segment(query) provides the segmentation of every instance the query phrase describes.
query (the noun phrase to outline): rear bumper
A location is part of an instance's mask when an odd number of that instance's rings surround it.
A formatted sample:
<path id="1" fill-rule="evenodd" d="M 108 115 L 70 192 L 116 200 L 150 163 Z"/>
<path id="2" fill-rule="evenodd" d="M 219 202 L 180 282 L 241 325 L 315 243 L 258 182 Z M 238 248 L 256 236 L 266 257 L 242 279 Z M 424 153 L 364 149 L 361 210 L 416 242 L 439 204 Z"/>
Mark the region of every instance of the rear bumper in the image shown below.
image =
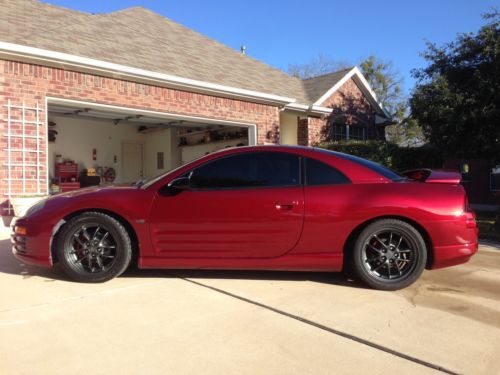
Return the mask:
<path id="1" fill-rule="evenodd" d="M 471 212 L 466 212 L 452 220 L 442 221 L 432 223 L 430 233 L 433 244 L 432 264 L 427 268 L 433 269 L 437 269 L 461 264 L 467 262 L 478 250 L 478 238 L 479 232 L 475 220 L 475 215 Z"/>
<path id="2" fill-rule="evenodd" d="M 472 242 L 466 244 L 443 246 L 438 246 L 434 248 L 434 261 L 430 268 L 433 269 L 437 269 L 456 265 L 464 263 L 468 261 L 478 250 L 478 242 Z"/>

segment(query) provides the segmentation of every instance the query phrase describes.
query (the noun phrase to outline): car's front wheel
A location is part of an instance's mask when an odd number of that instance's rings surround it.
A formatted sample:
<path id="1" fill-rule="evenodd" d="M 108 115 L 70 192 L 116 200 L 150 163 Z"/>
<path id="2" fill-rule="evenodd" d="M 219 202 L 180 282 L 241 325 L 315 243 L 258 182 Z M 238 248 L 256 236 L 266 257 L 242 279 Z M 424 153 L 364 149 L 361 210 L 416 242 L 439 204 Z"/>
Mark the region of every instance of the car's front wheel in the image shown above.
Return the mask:
<path id="1" fill-rule="evenodd" d="M 109 215 L 99 212 L 85 212 L 69 220 L 62 228 L 57 237 L 56 247 L 59 263 L 68 276 L 78 282 L 104 282 L 122 274 L 129 265 L 132 254 L 131 240 L 129 235 L 121 223 Z"/>
<path id="2" fill-rule="evenodd" d="M 356 274 L 363 282 L 373 288 L 383 290 L 397 290 L 408 286 L 417 280 L 424 270 L 427 259 L 427 250 L 425 241 L 419 231 L 407 222 L 395 219 L 381 219 L 370 224 L 361 231 L 354 245 L 352 263 Z"/>

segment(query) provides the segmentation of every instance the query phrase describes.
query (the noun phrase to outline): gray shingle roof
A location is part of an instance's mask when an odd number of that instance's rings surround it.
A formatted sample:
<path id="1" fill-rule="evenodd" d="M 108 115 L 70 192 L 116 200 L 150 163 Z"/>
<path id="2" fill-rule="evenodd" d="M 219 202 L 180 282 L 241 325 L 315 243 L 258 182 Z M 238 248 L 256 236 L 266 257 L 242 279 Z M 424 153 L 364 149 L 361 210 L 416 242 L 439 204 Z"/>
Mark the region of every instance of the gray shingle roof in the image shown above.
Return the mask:
<path id="1" fill-rule="evenodd" d="M 103 14 L 92 14 L 75 11 L 32 0 L 0 0 L 0 37 L 1 41 L 86 57 L 172 75 L 229 86 L 289 97 L 296 98 L 298 103 L 311 104 L 339 80 L 340 72 L 303 81 L 252 58 L 151 11 L 141 7 L 134 7 L 115 12 Z"/>
<path id="2" fill-rule="evenodd" d="M 344 77 L 347 73 L 353 69 L 353 66 L 339 71 L 330 73 L 315 77 L 303 80 L 304 88 L 311 103 L 315 102 L 319 99 L 331 88 Z"/>

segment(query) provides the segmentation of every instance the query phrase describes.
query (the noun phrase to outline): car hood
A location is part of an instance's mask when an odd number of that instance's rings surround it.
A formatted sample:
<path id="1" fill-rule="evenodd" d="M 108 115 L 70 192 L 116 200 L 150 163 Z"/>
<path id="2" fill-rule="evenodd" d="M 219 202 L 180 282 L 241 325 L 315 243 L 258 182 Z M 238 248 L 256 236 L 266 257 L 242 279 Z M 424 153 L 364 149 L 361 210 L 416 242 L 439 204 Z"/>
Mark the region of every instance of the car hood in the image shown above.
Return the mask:
<path id="1" fill-rule="evenodd" d="M 50 199 L 55 199 L 61 197 L 75 197 L 92 194 L 92 195 L 99 194 L 107 194 L 115 192 L 130 191 L 137 190 L 137 187 L 128 185 L 124 186 L 116 185 L 111 186 L 97 186 L 89 187 L 67 192 L 55 195 Z"/>
<path id="2" fill-rule="evenodd" d="M 137 216 L 144 217 L 144 210 L 148 210 L 152 195 L 150 191 L 143 190 L 133 186 L 107 186 L 105 187 L 90 187 L 76 190 L 55 195 L 39 202 L 37 208 L 27 213 L 24 217 L 30 220 L 57 220 L 72 212 L 78 211 L 84 209 L 101 209 L 111 211 L 123 216 L 135 217 Z"/>

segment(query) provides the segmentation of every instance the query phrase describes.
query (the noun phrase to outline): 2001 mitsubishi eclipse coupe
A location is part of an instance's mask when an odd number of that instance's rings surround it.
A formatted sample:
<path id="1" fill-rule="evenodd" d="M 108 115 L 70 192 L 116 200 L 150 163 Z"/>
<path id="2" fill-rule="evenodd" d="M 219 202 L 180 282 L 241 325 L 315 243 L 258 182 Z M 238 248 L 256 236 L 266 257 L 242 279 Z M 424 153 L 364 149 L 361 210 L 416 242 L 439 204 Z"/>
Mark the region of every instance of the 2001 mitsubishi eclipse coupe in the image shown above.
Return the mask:
<path id="1" fill-rule="evenodd" d="M 30 208 L 25 216 L 16 220 L 12 237 L 14 255 L 25 262 L 45 266 L 59 264 L 72 279 L 84 282 L 102 282 L 122 274 L 134 258 L 140 268 L 199 269 L 242 269 L 340 271 L 349 266 L 361 280 L 375 289 L 394 290 L 408 286 L 418 278 L 425 268 L 434 269 L 466 262 L 477 250 L 477 231 L 474 214 L 468 211 L 466 196 L 457 173 L 417 170 L 405 178 L 376 163 L 349 155 L 313 148 L 277 146 L 255 146 L 223 150 L 196 160 L 139 186 L 88 188 L 51 197 Z"/>

